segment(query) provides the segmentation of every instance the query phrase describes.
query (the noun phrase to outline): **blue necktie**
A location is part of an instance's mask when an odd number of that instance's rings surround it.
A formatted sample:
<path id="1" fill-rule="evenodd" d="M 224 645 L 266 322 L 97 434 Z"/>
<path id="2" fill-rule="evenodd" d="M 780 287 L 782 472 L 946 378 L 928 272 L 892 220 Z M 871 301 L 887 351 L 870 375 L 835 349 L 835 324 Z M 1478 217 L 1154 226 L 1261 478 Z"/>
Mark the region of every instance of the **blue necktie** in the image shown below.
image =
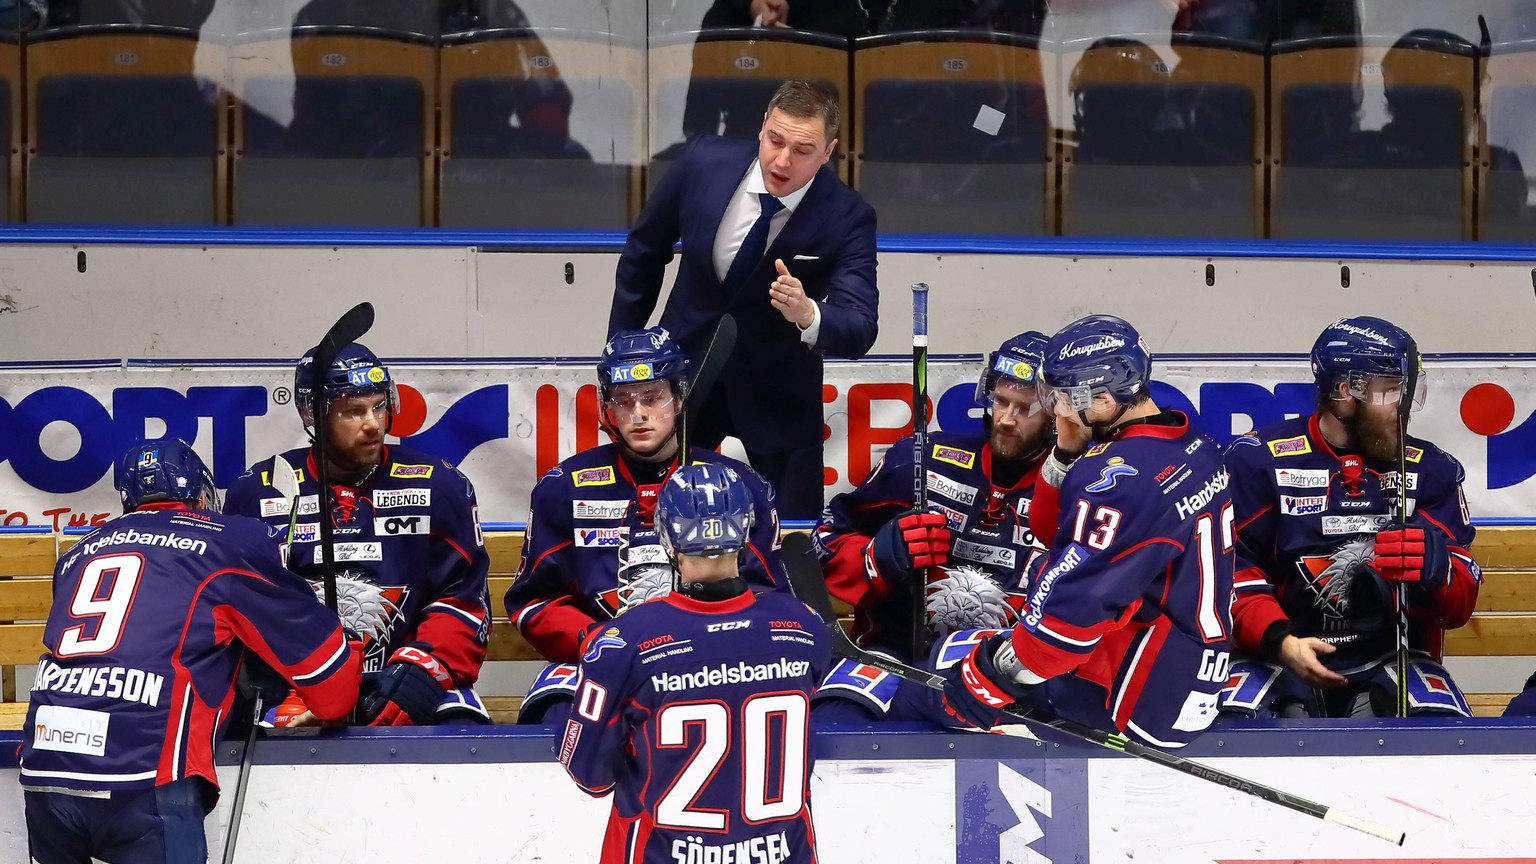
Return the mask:
<path id="1" fill-rule="evenodd" d="M 749 230 L 735 256 L 722 283 L 723 287 L 727 293 L 735 292 L 755 268 L 766 251 L 771 218 L 785 206 L 780 200 L 767 193 L 758 193 L 761 206 L 761 213 Z"/>

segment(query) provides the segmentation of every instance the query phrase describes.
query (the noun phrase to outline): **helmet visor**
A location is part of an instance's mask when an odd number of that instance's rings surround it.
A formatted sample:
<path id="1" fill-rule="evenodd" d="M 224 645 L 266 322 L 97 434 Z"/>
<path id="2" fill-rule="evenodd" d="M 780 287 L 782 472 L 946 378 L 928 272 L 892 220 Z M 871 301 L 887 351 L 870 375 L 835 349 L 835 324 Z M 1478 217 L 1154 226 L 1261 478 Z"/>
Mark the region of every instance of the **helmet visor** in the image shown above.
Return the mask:
<path id="1" fill-rule="evenodd" d="M 1046 410 L 1040 392 L 1042 385 L 1026 383 L 1007 377 L 999 377 L 991 388 L 981 394 L 979 401 L 995 416 L 1011 412 L 1021 419 L 1032 417 Z"/>
<path id="2" fill-rule="evenodd" d="M 604 395 L 604 404 L 614 422 L 625 420 L 634 422 L 668 412 L 676 402 L 676 392 L 667 380 L 642 384 L 617 386 L 609 389 Z"/>
<path id="3" fill-rule="evenodd" d="M 1424 377 L 1420 374 L 1415 380 L 1412 394 L 1405 393 L 1407 386 L 1402 376 L 1375 374 L 1353 371 L 1336 379 L 1345 384 L 1344 391 L 1349 396 L 1370 405 L 1399 405 L 1406 394 L 1412 401 L 1408 411 L 1415 413 L 1422 408 L 1425 401 L 1426 388 Z"/>
<path id="4" fill-rule="evenodd" d="M 1086 385 L 1063 387 L 1053 387 L 1042 381 L 1038 388 L 1041 406 L 1047 411 L 1053 414 L 1057 413 L 1059 404 L 1068 408 L 1073 412 L 1085 411 L 1092 407 L 1095 392 L 1093 387 Z"/>

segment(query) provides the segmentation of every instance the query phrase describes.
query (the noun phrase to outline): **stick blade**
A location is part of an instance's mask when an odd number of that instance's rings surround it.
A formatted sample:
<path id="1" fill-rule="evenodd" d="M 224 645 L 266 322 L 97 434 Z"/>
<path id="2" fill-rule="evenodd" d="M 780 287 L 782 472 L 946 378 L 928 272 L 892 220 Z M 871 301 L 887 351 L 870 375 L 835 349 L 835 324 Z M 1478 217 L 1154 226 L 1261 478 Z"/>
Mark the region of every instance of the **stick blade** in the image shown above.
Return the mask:
<path id="1" fill-rule="evenodd" d="M 280 456 L 273 456 L 273 466 L 270 476 L 271 485 L 278 493 L 282 497 L 291 501 L 301 493 L 296 473 L 288 462 Z"/>
<path id="2" fill-rule="evenodd" d="M 797 532 L 788 534 L 783 538 L 781 553 L 792 591 L 801 601 L 806 603 L 828 626 L 839 626 L 825 582 L 819 558 L 809 535 Z"/>
<path id="3" fill-rule="evenodd" d="M 358 340 L 371 329 L 375 318 L 375 310 L 371 303 L 365 301 L 354 306 L 340 317 L 325 335 L 316 347 L 316 368 L 322 369 L 329 366 L 329 361 L 334 359 L 341 349 L 347 345 Z M 327 362 L 321 363 L 322 358 Z"/>

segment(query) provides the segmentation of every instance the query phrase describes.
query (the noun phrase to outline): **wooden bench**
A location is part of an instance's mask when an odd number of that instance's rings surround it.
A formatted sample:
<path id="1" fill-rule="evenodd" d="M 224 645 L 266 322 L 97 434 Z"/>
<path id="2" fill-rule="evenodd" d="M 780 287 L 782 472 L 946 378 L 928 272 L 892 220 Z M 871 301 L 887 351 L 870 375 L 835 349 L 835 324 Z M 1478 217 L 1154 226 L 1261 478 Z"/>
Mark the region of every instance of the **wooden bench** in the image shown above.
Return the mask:
<path id="1" fill-rule="evenodd" d="M 1536 656 L 1536 528 L 1498 526 L 1480 529 L 1475 551 L 1486 576 L 1476 614 L 1466 627 L 1447 633 L 1447 656 Z M 14 667 L 33 665 L 41 652 L 41 637 L 51 601 L 51 574 L 58 555 L 72 546 L 78 537 L 43 534 L 0 534 L 0 671 L 5 675 L 0 694 L 0 728 L 20 728 L 26 704 L 16 702 Z M 487 532 L 485 540 L 491 556 L 489 590 L 494 618 L 487 661 L 537 661 L 542 659 L 507 620 L 503 597 L 519 565 L 523 542 L 522 532 Z M 1482 716 L 1497 716 L 1514 693 L 1470 694 L 1473 709 Z M 522 699 L 515 697 L 490 697 L 486 700 L 498 722 L 511 722 Z"/>

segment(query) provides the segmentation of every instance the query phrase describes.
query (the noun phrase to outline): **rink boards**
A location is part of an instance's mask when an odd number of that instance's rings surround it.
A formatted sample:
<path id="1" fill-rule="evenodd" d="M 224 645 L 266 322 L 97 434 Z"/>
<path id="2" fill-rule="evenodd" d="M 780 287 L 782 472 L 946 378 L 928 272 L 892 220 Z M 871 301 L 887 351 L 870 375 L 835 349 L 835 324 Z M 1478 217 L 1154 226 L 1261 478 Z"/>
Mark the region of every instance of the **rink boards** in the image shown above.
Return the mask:
<path id="1" fill-rule="evenodd" d="M 1366 726 L 1318 722 L 1212 732 L 1180 755 L 1408 832 L 1401 848 L 1146 762 L 1073 743 L 1042 743 L 998 736 L 917 731 L 820 733 L 812 796 L 823 863 L 895 861 L 917 864 L 1276 862 L 1536 862 L 1536 728 L 1485 719 L 1439 724 L 1389 720 Z M 374 863 L 449 860 L 528 862 L 595 862 L 609 804 L 580 795 L 555 759 L 553 735 L 538 727 L 494 727 L 474 733 L 410 729 L 262 739 L 258 744 L 235 860 Z M 0 737 L 0 861 L 27 860 L 12 732 Z M 242 744 L 228 742 L 219 752 L 225 797 L 209 824 L 210 849 L 219 857 Z"/>

